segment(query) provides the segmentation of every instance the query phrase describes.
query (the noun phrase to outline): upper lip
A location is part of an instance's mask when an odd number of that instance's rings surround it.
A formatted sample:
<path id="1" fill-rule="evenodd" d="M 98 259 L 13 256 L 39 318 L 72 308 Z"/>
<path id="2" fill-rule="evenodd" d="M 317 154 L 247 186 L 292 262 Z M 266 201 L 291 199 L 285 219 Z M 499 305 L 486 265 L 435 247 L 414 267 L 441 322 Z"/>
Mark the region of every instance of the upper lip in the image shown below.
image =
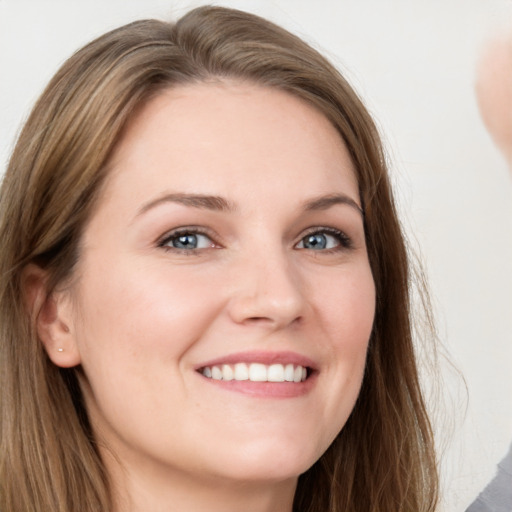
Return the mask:
<path id="1" fill-rule="evenodd" d="M 292 364 L 309 368 L 311 370 L 317 370 L 317 365 L 310 358 L 292 351 L 248 351 L 225 355 L 202 363 L 196 366 L 196 370 L 206 367 L 219 366 L 225 364 L 229 364 L 244 363 L 248 364 L 253 363 L 259 363 L 267 365 L 276 364 Z"/>

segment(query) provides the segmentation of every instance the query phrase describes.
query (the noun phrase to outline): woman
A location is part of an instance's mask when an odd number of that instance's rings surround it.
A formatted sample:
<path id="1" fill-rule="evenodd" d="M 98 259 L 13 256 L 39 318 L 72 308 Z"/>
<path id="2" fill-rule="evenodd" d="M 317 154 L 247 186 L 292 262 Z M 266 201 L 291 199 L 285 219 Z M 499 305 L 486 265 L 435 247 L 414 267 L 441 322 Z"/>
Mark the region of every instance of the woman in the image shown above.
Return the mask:
<path id="1" fill-rule="evenodd" d="M 53 78 L 32 112 L 14 150 L 1 192 L 2 282 L 2 410 L 1 509 L 13 511 L 173 510 L 430 511 L 436 507 L 437 483 L 431 430 L 419 385 L 411 336 L 408 262 L 377 131 L 364 106 L 340 74 L 306 43 L 263 19 L 234 10 L 206 7 L 194 10 L 174 24 L 143 20 L 106 34 L 76 53 Z"/>

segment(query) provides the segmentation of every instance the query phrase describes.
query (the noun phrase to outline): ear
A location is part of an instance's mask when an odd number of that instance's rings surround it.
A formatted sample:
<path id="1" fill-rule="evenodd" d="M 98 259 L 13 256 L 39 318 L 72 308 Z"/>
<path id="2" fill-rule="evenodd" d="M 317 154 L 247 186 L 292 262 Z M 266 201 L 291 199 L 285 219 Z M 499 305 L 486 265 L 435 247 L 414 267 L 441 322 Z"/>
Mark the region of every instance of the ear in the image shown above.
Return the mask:
<path id="1" fill-rule="evenodd" d="M 81 360 L 75 333 L 73 306 L 69 291 L 65 290 L 55 290 L 47 293 L 48 276 L 45 270 L 34 264 L 29 264 L 24 269 L 22 275 L 22 286 L 25 303 L 31 319 L 32 324 L 49 357 L 56 366 L 63 367 L 72 367 L 80 364 Z"/>

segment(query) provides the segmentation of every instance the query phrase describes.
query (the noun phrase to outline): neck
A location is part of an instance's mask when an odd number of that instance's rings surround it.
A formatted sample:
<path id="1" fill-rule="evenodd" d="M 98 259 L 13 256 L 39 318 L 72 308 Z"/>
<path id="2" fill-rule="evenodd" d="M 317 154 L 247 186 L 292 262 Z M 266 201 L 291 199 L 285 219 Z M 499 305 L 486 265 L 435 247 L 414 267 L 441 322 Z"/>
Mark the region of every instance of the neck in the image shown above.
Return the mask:
<path id="1" fill-rule="evenodd" d="M 114 506 L 113 512 L 194 512 L 200 510 L 211 512 L 239 512 L 243 510 L 254 512 L 292 512 L 294 496 L 298 478 L 274 482 L 260 482 L 231 480 L 218 477 L 201 477 L 175 472 L 171 470 L 157 473 L 149 468 L 120 468 L 119 465 L 114 469 L 111 464 L 107 464 L 111 478 Z"/>

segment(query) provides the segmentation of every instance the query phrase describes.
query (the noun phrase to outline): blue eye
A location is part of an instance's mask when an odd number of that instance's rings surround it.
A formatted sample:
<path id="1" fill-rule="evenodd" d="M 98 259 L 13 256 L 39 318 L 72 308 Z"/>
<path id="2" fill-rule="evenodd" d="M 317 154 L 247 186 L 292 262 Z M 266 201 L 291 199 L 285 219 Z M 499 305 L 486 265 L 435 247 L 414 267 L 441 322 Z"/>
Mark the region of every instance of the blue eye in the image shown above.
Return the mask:
<path id="1" fill-rule="evenodd" d="M 214 243 L 212 241 L 207 235 L 190 231 L 180 231 L 167 236 L 159 245 L 165 248 L 186 251 L 209 248 L 214 247 Z"/>
<path id="2" fill-rule="evenodd" d="M 325 230 L 325 229 L 309 233 L 300 240 L 296 247 L 296 248 L 316 251 L 329 250 L 340 248 L 349 248 L 351 245 L 350 239 L 343 233 L 337 230 Z"/>

